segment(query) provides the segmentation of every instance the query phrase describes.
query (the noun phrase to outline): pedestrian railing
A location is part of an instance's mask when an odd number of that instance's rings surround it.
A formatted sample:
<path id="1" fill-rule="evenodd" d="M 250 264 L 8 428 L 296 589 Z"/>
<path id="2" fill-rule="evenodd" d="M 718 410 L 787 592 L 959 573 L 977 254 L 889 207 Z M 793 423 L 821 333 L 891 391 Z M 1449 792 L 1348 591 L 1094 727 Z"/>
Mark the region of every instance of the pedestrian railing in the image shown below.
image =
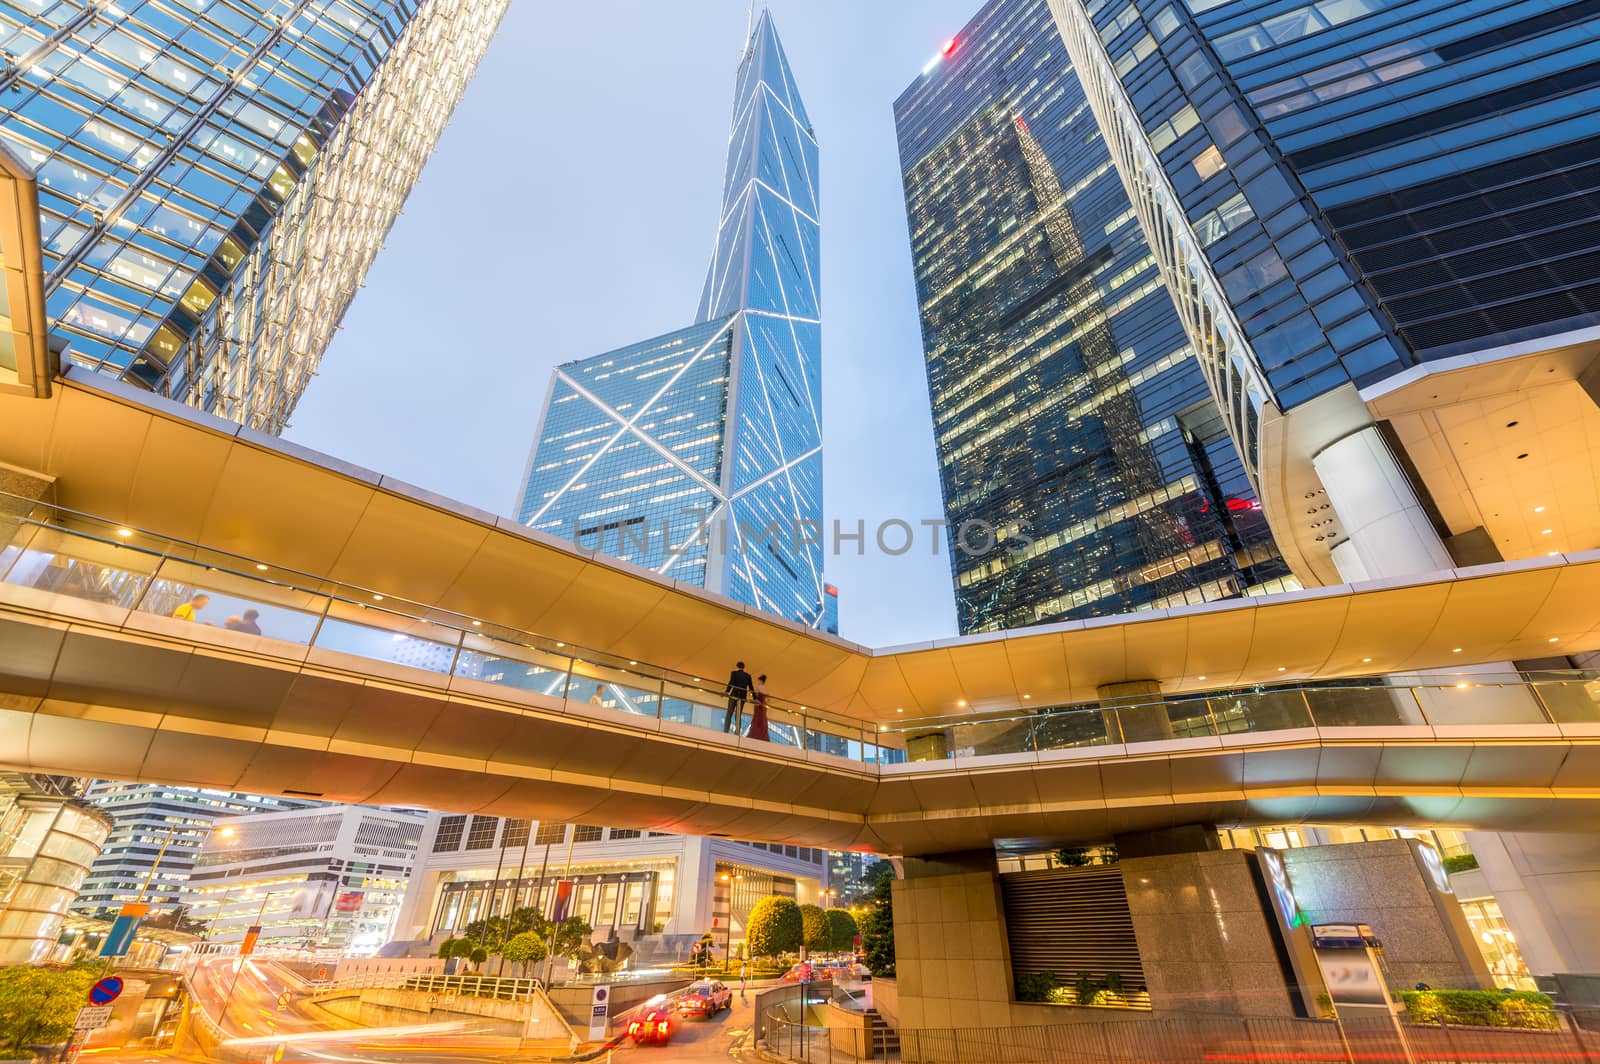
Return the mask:
<path id="1" fill-rule="evenodd" d="M 1027 1062 L 1033 1064 L 1225 1064 L 1229 1062 L 1325 1062 L 1329 1064 L 1423 1064 L 1497 1064 L 1514 1061 L 1538 1061 L 1544 1064 L 1593 1064 L 1600 1059 L 1600 1034 L 1573 1025 L 1551 1012 L 1541 1026 L 1512 1028 L 1497 1025 L 1503 1017 L 1463 1017 L 1447 1023 L 1413 1023 L 1384 1016 L 1322 1020 L 1262 1017 L 1183 1016 L 1107 1022 L 1083 1009 L 1074 1023 L 996 1028 L 909 1028 L 894 1032 L 820 1026 L 769 1013 L 761 1030 L 765 1052 L 785 1060 L 831 1064 L 874 1059 L 896 1059 L 912 1064 L 968 1064 L 975 1061 Z"/>
<path id="2" fill-rule="evenodd" d="M 312 984 L 312 998 L 333 996 L 361 989 L 395 989 L 421 992 L 442 996 L 465 996 L 517 1001 L 530 1000 L 544 989 L 542 981 L 535 978 L 510 978 L 469 974 L 364 973 Z"/>
<path id="3" fill-rule="evenodd" d="M 729 705 L 724 684 L 400 599 L 384 590 L 364 588 L 102 521 L 96 517 L 0 495 L 30 508 L 0 552 L 0 594 L 26 608 L 30 588 L 111 608 L 108 622 L 120 614 L 170 619 L 141 622 L 149 631 L 180 624 L 183 637 L 270 655 L 275 648 L 310 647 L 415 670 L 419 683 L 446 686 L 469 680 L 487 698 L 496 687 L 598 706 L 631 717 L 722 733 Z M 949 717 L 925 717 L 912 711 L 893 725 L 851 719 L 773 697 L 768 700 L 770 740 L 761 749 L 830 754 L 872 769 L 908 761 L 954 762 L 988 755 L 1136 745 L 1145 742 L 1302 730 L 1324 733 L 1374 727 L 1427 729 L 1462 724 L 1562 725 L 1600 723 L 1600 671 L 1555 670 L 1498 674 L 1420 675 L 1261 686 L 1131 702 L 1030 707 Z M 201 593 L 210 598 L 189 623 L 188 605 Z"/>

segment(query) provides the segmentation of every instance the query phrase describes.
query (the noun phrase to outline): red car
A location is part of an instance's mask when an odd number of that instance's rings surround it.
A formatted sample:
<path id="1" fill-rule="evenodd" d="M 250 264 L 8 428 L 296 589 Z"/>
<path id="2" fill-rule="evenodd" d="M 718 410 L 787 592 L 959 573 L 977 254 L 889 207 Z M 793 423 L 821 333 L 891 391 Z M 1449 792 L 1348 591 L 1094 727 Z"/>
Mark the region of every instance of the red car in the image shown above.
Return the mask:
<path id="1" fill-rule="evenodd" d="M 693 1015 L 709 1018 L 724 1009 L 731 1007 L 732 989 L 717 980 L 705 979 L 691 984 L 677 1000 L 677 1010 L 686 1017 Z"/>
<path id="2" fill-rule="evenodd" d="M 672 1023 L 670 1013 L 665 1007 L 651 1007 L 628 1024 L 627 1033 L 636 1045 L 655 1044 L 666 1044 L 670 1039 Z"/>

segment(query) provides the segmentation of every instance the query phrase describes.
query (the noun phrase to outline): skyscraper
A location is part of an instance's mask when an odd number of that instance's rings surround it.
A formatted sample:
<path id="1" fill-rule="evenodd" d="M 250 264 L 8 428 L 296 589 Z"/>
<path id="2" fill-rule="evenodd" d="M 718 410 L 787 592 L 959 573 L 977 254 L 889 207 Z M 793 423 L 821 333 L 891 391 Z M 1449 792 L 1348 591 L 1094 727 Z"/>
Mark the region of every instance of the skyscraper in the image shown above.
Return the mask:
<path id="1" fill-rule="evenodd" d="M 0 3 L 0 89 L 7 90 L 0 143 L 15 158 L 5 168 L 13 194 L 0 199 L 6 233 L 22 235 L 4 249 L 7 272 L 24 269 L 20 254 L 39 255 L 35 285 L 52 335 L 75 367 L 109 374 L 266 431 L 281 430 L 502 16 L 508 0 L 340 0 L 334 3 L 251 0 L 166 6 L 138 0 L 121 6 Z M 27 373 L 29 358 L 0 357 L 0 385 Z M 44 338 L 15 320 L 19 275 L 10 331 L 38 349 Z M 38 229 L 22 221 L 36 195 Z"/>
<path id="2" fill-rule="evenodd" d="M 94 916 L 114 916 L 122 903 L 136 900 L 144 889 L 144 899 L 158 911 L 184 903 L 184 893 L 197 856 L 218 817 L 296 809 L 315 804 L 301 800 L 152 784 L 95 780 L 85 790 L 83 798 L 111 819 L 110 831 L 71 908 L 77 913 Z"/>
<path id="3" fill-rule="evenodd" d="M 1323 0 L 1287 6 L 1244 0 L 1047 0 L 1226 425 L 1254 479 L 1279 546 L 1306 585 L 1395 578 L 1510 558 L 1555 556 L 1600 548 L 1600 194 L 1600 63 L 1600 7 L 1557 0 Z M 1589 837 L 1467 833 L 1470 846 L 1535 975 L 1582 967 L 1589 916 L 1563 899 L 1600 896 L 1595 847 Z M 1487 672 L 1593 667 L 1593 656 L 1562 657 L 1564 632 L 1549 632 L 1550 658 L 1488 664 Z"/>
<path id="4" fill-rule="evenodd" d="M 1088 97 L 1229 428 L 1260 489 L 1277 538 L 1304 583 L 1388 576 L 1484 560 L 1600 546 L 1600 515 L 1591 490 L 1598 418 L 1592 340 L 1600 328 L 1600 168 L 1593 163 L 1600 84 L 1593 40 L 1600 13 L 1587 4 L 1429 0 L 1323 0 L 1279 11 L 1254 2 L 1049 0 L 1063 38 L 1089 88 Z"/>
<path id="5" fill-rule="evenodd" d="M 818 155 L 816 140 L 769 12 L 761 12 L 739 65 L 722 205 L 714 249 L 694 324 L 640 343 L 560 366 L 552 378 L 521 493 L 517 518 L 533 527 L 809 625 L 824 624 L 819 286 Z"/>
<path id="6" fill-rule="evenodd" d="M 1043 0 L 994 0 L 948 42 L 896 102 L 895 111 L 959 622 L 964 633 L 1219 599 L 1284 586 L 1287 570 L 1271 541 L 1255 492 L 1228 436 Z M 986 550 L 989 527 L 1000 541 Z"/>

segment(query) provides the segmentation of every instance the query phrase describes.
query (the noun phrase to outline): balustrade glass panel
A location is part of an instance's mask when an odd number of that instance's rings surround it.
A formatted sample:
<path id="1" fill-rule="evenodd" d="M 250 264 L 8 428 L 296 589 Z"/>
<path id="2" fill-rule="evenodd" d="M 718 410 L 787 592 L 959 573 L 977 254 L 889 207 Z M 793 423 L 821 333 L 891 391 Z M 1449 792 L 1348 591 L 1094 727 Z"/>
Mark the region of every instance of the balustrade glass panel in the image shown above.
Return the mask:
<path id="1" fill-rule="evenodd" d="M 567 698 L 568 674 L 572 659 L 566 656 L 487 637 L 467 635 L 455 667 L 455 675 L 462 678 L 526 691 L 554 698 Z"/>

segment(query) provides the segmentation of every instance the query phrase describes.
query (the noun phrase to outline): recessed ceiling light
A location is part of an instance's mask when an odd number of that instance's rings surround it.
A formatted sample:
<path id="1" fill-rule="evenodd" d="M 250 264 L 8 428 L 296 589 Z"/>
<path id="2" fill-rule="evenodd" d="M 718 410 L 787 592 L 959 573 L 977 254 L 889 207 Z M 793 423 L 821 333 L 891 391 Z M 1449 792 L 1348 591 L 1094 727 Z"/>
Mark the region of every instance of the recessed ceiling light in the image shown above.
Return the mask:
<path id="1" fill-rule="evenodd" d="M 382 601 L 384 597 L 380 594 L 373 594 L 372 597 L 373 601 Z"/>
<path id="2" fill-rule="evenodd" d="M 897 707 L 896 712 L 898 713 L 902 713 L 904 712 L 903 707 Z"/>
<path id="3" fill-rule="evenodd" d="M 630 660 L 629 662 L 630 666 L 635 666 L 639 663 L 638 662 L 634 660 Z"/>
<path id="4" fill-rule="evenodd" d="M 958 700 L 957 703 L 958 707 L 966 707 L 968 703 L 964 700 Z"/>
<path id="5" fill-rule="evenodd" d="M 1533 512 L 1538 513 L 1546 512 L 1546 507 L 1542 505 L 1534 508 Z"/>
<path id="6" fill-rule="evenodd" d="M 1452 653 L 1461 653 L 1463 649 L 1462 647 L 1452 648 Z"/>
<path id="7" fill-rule="evenodd" d="M 1551 557 L 1555 556 L 1560 552 L 1554 551 L 1547 552 L 1547 557 Z"/>
<path id="8" fill-rule="evenodd" d="M 1559 642 L 1559 637 L 1551 637 L 1546 641 L 1553 643 Z"/>
<path id="9" fill-rule="evenodd" d="M 1468 682 L 1463 681 L 1458 683 L 1454 686 L 1459 689 L 1465 689 L 1470 688 L 1471 684 Z"/>
<path id="10" fill-rule="evenodd" d="M 119 528 L 115 530 L 117 536 L 125 538 L 129 537 L 133 534 L 131 529 L 125 528 Z"/>
<path id="11" fill-rule="evenodd" d="M 257 563 L 255 568 L 260 571 L 266 571 L 269 567 L 265 564 L 261 563 Z"/>
<path id="12" fill-rule="evenodd" d="M 1023 700 L 1031 700 L 1031 694 L 1023 694 L 1022 697 Z"/>
<path id="13" fill-rule="evenodd" d="M 1286 671 L 1286 667 L 1281 667 L 1281 666 L 1277 668 L 1278 673 L 1279 672 L 1284 672 Z"/>
<path id="14" fill-rule="evenodd" d="M 558 642 L 555 644 L 557 648 L 563 648 L 567 645 L 563 642 Z"/>
<path id="15" fill-rule="evenodd" d="M 1548 528 L 1541 530 L 1541 535 L 1548 535 L 1553 533 L 1553 529 Z"/>
<path id="16" fill-rule="evenodd" d="M 880 724 L 879 731 L 887 731 L 887 724 Z"/>
<path id="17" fill-rule="evenodd" d="M 472 626 L 477 627 L 481 627 L 483 621 L 479 620 L 472 620 Z"/>

